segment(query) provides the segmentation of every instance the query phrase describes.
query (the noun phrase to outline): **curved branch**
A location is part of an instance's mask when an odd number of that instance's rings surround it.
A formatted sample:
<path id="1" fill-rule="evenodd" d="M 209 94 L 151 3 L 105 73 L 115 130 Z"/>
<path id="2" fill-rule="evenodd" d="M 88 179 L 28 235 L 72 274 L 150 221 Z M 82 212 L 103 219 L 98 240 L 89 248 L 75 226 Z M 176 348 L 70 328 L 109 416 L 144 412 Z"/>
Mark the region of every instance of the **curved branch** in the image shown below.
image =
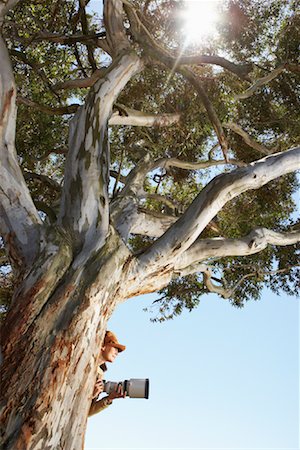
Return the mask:
<path id="1" fill-rule="evenodd" d="M 227 161 L 213 161 L 215 160 L 196 162 L 188 162 L 182 161 L 176 158 L 162 158 L 152 162 L 148 154 L 146 154 L 131 171 L 123 181 L 125 185 L 118 198 L 114 203 L 112 209 L 112 216 L 116 228 L 126 241 L 129 232 L 134 233 L 133 228 L 137 230 L 140 223 L 139 217 L 137 213 L 137 202 L 136 197 L 142 198 L 148 194 L 144 192 L 143 185 L 147 173 L 160 167 L 165 168 L 174 166 L 189 170 L 195 170 L 209 167 L 217 165 L 224 165 Z M 167 230 L 161 224 L 157 223 L 157 230 L 154 230 L 154 223 L 149 226 L 141 227 L 140 232 L 134 231 L 138 234 L 142 234 L 146 230 L 148 235 L 156 237 L 160 236 Z M 244 166 L 244 162 L 233 160 L 229 160 L 229 164 L 234 164 L 238 166 Z"/>
<path id="2" fill-rule="evenodd" d="M 73 104 L 66 106 L 54 108 L 55 107 L 49 107 L 49 106 L 37 103 L 27 98 L 18 95 L 16 100 L 18 104 L 22 104 L 28 106 L 45 113 L 51 115 L 60 115 L 73 114 L 77 111 L 80 106 L 79 104 Z"/>
<path id="3" fill-rule="evenodd" d="M 0 191 L 0 232 L 6 241 L 8 253 L 16 269 L 20 270 L 31 264 L 37 251 L 39 243 L 39 227 L 42 223 L 40 219 L 31 197 L 18 163 L 15 147 L 16 101 L 16 89 L 8 53 L 1 35 L 0 36 L 0 58 L 1 62 L 0 77 L 0 154 L 1 168 Z M 8 2 L 7 7 L 12 4 L 16 4 L 16 2 Z M 5 8 L 0 11 L 4 12 Z M 3 9 L 3 1 L 1 6 Z"/>
<path id="4" fill-rule="evenodd" d="M 134 276 L 133 275 L 132 282 L 125 295 L 129 297 L 143 293 L 151 293 L 163 288 L 168 285 L 172 278 L 185 276 L 201 272 L 204 273 L 208 271 L 209 267 L 206 261 L 212 258 L 219 258 L 227 256 L 245 256 L 260 252 L 269 245 L 292 245 L 300 241 L 300 230 L 296 231 L 284 233 L 276 232 L 263 228 L 258 228 L 249 233 L 245 238 L 235 239 L 215 238 L 209 239 L 199 239 L 184 253 L 169 265 L 148 274 L 144 272 L 145 278 L 143 282 L 142 289 L 136 285 Z M 131 268 L 131 274 L 135 274 L 139 269 L 134 261 Z M 219 294 L 229 294 L 224 291 L 224 287 L 217 290 Z M 243 277 L 234 288 L 235 289 L 244 281 Z M 210 284 L 210 290 L 214 289 L 214 285 Z"/>
<path id="5" fill-rule="evenodd" d="M 116 55 L 125 50 L 128 50 L 130 45 L 128 39 L 126 35 L 125 30 L 123 23 L 123 4 L 122 0 L 110 0 L 104 2 L 104 23 L 106 31 L 106 39 L 112 55 Z"/>
<path id="6" fill-rule="evenodd" d="M 272 180 L 278 177 L 294 171 L 300 168 L 300 146 L 285 152 L 272 155 L 249 165 L 243 168 L 239 168 L 229 173 L 220 175 L 213 179 L 198 195 L 186 211 L 170 229 L 139 257 L 139 261 L 141 270 L 154 271 L 169 265 L 192 245 L 206 226 L 226 203 L 235 197 L 248 190 L 257 189 Z"/>
<path id="7" fill-rule="evenodd" d="M 210 268 L 208 266 L 203 272 L 203 278 L 205 285 L 210 292 L 219 294 L 221 296 L 225 299 L 232 297 L 234 293 L 238 288 L 244 281 L 245 279 L 250 278 L 256 276 L 263 276 L 268 275 L 266 276 L 274 275 L 280 273 L 287 273 L 291 268 L 298 267 L 296 266 L 290 266 L 286 268 L 270 271 L 262 271 L 258 269 L 257 271 L 244 275 L 240 279 L 235 285 L 228 289 L 221 286 L 216 286 L 212 281 L 212 276 Z"/>
<path id="8" fill-rule="evenodd" d="M 118 125 L 123 125 L 149 127 L 156 126 L 158 127 L 169 126 L 179 122 L 180 114 L 151 114 L 131 109 L 123 105 L 122 104 L 122 112 L 119 105 L 115 105 L 115 110 L 109 120 L 109 126 Z M 21 96 L 17 96 L 17 103 L 22 104 L 51 115 L 63 115 L 74 114 L 80 106 L 79 104 L 73 104 L 66 106 L 56 108 L 37 103 L 27 98 Z"/>
<path id="9" fill-rule="evenodd" d="M 259 79 L 251 86 L 244 92 L 235 96 L 234 98 L 235 100 L 239 100 L 248 98 L 254 94 L 259 88 L 275 78 L 285 70 L 287 64 L 283 64 L 278 67 L 272 71 L 267 75 L 266 76 Z"/>
<path id="10" fill-rule="evenodd" d="M 229 256 L 248 256 L 262 251 L 269 245 L 284 246 L 291 245 L 300 242 L 300 231 L 296 230 L 288 232 L 277 232 L 264 228 L 256 228 L 243 238 L 233 239 L 219 238 L 199 239 L 187 250 L 181 255 L 177 259 L 174 266 L 174 270 L 179 272 L 184 269 L 212 258 L 219 258 Z M 193 271 L 189 273 L 195 273 Z"/>
<path id="11" fill-rule="evenodd" d="M 230 164 L 239 167 L 243 167 L 248 165 L 242 161 L 233 159 L 228 159 L 228 161 L 224 160 L 216 160 L 210 159 L 205 161 L 193 162 L 183 161 L 176 158 L 167 158 L 160 160 L 160 167 L 168 168 L 171 167 L 175 167 L 188 170 L 194 170 L 203 169 L 216 166 Z"/>
<path id="12" fill-rule="evenodd" d="M 225 123 L 222 125 L 226 128 L 231 130 L 242 137 L 245 143 L 254 149 L 261 153 L 265 155 L 269 155 L 273 153 L 273 149 L 269 149 L 255 141 L 251 136 L 238 125 L 236 123 L 230 122 L 229 123 Z"/>

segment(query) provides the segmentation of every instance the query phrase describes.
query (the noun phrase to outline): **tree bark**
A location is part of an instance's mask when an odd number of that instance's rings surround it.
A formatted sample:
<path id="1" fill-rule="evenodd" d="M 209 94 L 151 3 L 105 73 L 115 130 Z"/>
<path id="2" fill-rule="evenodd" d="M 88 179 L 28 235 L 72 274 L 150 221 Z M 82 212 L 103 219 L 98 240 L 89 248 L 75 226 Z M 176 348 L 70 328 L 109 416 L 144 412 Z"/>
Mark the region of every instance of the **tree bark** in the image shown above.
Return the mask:
<path id="1" fill-rule="evenodd" d="M 2 345 L 4 361 L 1 367 L 3 397 L 0 405 L 2 424 L 3 450 L 42 449 L 54 449 L 75 450 L 83 448 L 85 429 L 96 373 L 99 348 L 105 331 L 106 323 L 120 298 L 118 294 L 122 281 L 122 273 L 130 252 L 111 228 L 110 233 L 102 250 L 97 257 L 91 257 L 86 265 L 74 270 L 70 264 L 71 253 L 67 244 L 54 265 L 45 272 L 45 265 L 49 254 L 41 255 L 35 281 L 31 285 L 32 273 L 26 279 L 7 318 L 7 323 L 13 325 L 6 329 L 2 336 Z M 41 308 L 38 304 L 47 297 L 48 292 L 48 298 Z M 16 320 L 18 314 L 23 316 L 20 321 Z M 22 312 L 19 307 L 26 303 Z M 57 278 L 57 272 L 64 274 Z"/>

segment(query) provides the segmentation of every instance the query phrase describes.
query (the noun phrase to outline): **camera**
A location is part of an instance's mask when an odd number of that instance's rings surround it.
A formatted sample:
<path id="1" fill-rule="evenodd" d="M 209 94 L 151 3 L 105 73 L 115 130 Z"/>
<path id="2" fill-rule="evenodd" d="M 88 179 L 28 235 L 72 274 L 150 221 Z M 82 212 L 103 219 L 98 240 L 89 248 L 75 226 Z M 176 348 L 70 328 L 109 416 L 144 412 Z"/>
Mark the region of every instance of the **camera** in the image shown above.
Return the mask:
<path id="1" fill-rule="evenodd" d="M 126 390 L 126 395 L 132 398 L 144 398 L 149 399 L 149 379 L 129 379 L 120 382 L 104 381 L 104 391 L 108 394 L 117 389 L 120 384 L 122 386 L 124 393 Z"/>

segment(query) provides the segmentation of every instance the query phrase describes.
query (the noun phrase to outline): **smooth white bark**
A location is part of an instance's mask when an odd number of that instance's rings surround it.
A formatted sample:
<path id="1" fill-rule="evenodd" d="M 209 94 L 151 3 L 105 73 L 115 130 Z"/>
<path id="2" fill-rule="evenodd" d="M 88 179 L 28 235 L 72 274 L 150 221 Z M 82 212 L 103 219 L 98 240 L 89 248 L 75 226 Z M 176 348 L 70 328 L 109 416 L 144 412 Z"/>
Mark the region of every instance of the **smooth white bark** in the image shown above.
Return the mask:
<path id="1" fill-rule="evenodd" d="M 109 125 L 125 125 L 147 127 L 151 127 L 155 126 L 160 127 L 169 126 L 179 122 L 180 118 L 180 114 L 152 114 L 139 111 L 126 107 L 122 105 L 122 112 L 116 110 L 112 115 L 109 121 Z"/>
<path id="2" fill-rule="evenodd" d="M 0 34 L 0 58 L 1 62 L 0 71 L 0 165 L 1 169 L 0 188 L 0 233 L 5 239 L 11 259 L 16 268 L 20 268 L 31 263 L 36 253 L 37 249 L 38 227 L 41 223 L 39 216 L 33 202 L 19 166 L 15 146 L 16 104 L 16 89 L 9 56 L 4 42 Z"/>
<path id="3" fill-rule="evenodd" d="M 103 244 L 107 234 L 109 222 L 109 203 L 108 190 L 110 159 L 108 137 L 108 123 L 116 97 L 130 79 L 144 67 L 136 53 L 128 53 L 120 56 L 114 63 L 104 79 L 98 81 L 93 87 L 87 98 L 85 105 L 80 108 L 73 119 L 70 128 L 69 146 L 71 150 L 67 156 L 65 176 L 60 215 L 60 221 L 64 226 L 71 227 L 77 234 L 85 253 L 90 249 L 97 251 Z"/>
<path id="4" fill-rule="evenodd" d="M 250 232 L 247 236 L 237 239 L 229 239 L 221 237 L 206 239 L 199 239 L 185 252 L 177 259 L 174 265 L 174 270 L 179 273 L 184 269 L 191 268 L 191 273 L 198 271 L 197 267 L 191 267 L 197 264 L 215 258 L 221 258 L 229 256 L 248 256 L 259 252 L 265 249 L 268 245 L 285 246 L 294 244 L 300 241 L 300 231 L 282 232 L 278 232 L 264 228 L 256 228 Z"/>
<path id="5" fill-rule="evenodd" d="M 198 237 L 202 231 L 224 205 L 233 198 L 250 189 L 256 189 L 264 185 L 270 181 L 282 175 L 293 172 L 300 167 L 300 147 L 296 147 L 284 152 L 270 156 L 249 165 L 249 166 L 237 169 L 227 174 L 220 175 L 211 181 L 198 195 L 187 210 L 184 215 L 180 217 L 176 223 L 144 253 L 139 258 L 139 262 L 142 270 L 155 271 L 170 264 L 190 247 Z"/>

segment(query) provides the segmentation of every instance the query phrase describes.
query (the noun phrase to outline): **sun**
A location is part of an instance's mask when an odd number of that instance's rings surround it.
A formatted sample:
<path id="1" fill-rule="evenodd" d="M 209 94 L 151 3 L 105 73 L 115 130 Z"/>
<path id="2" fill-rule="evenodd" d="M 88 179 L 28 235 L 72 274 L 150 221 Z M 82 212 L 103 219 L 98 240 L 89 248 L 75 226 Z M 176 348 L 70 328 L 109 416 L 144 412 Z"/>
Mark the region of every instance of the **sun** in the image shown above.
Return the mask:
<path id="1" fill-rule="evenodd" d="M 186 37 L 187 43 L 195 43 L 200 42 L 206 38 L 211 37 L 217 34 L 216 25 L 219 19 L 218 6 L 221 2 L 218 0 L 186 0 L 183 15 L 183 31 Z"/>

